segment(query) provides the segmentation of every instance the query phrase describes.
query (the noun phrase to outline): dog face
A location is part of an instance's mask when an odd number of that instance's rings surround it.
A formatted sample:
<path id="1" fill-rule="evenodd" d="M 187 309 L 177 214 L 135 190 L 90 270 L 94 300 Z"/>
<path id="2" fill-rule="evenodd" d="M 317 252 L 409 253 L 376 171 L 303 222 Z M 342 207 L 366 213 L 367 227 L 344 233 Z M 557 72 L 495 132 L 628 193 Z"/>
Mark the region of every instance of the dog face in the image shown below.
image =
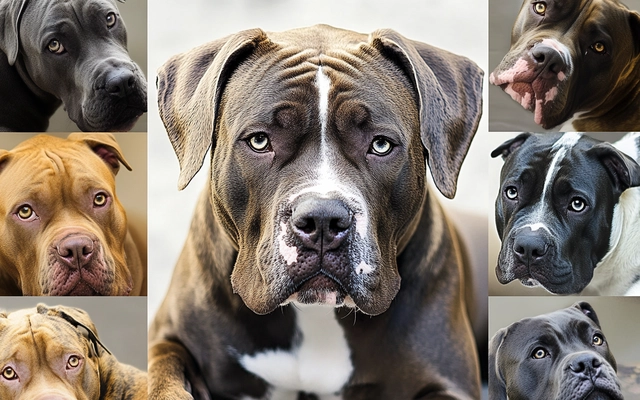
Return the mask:
<path id="1" fill-rule="evenodd" d="M 619 86 L 623 86 L 634 68 L 640 51 L 640 14 L 632 12 L 616 0 L 575 0 L 565 1 L 553 0 L 549 1 L 524 1 L 512 31 L 510 50 L 490 76 L 490 83 L 499 86 L 524 108 L 533 112 L 535 122 L 547 129 L 554 127 L 569 119 L 575 112 L 594 110 Z"/>
<path id="2" fill-rule="evenodd" d="M 432 48 L 427 49 L 441 57 L 429 68 L 414 45 L 394 32 L 377 32 L 367 36 L 323 26 L 267 35 L 259 30 L 244 32 L 171 59 L 162 69 L 158 80 L 160 111 L 182 165 L 181 186 L 186 185 L 200 165 L 206 147 L 195 144 L 212 142 L 206 127 L 215 121 L 210 194 L 212 209 L 239 251 L 230 282 L 249 308 L 261 315 L 291 301 L 356 307 L 371 315 L 385 311 L 401 285 L 396 259 L 416 225 L 425 196 L 425 147 L 440 161 L 436 152 L 453 150 L 451 145 L 438 150 L 436 145 L 425 141 L 442 141 L 442 132 L 452 129 L 452 141 L 463 140 L 459 149 L 465 153 L 479 117 L 479 69 L 456 56 L 458 63 L 468 65 L 472 74 L 461 77 L 450 66 L 449 54 Z M 471 111 L 465 124 L 452 128 L 448 116 L 437 113 L 431 118 L 433 134 L 427 132 L 421 114 L 430 112 L 433 90 L 440 87 L 436 67 L 457 75 L 447 84 L 471 86 Z M 446 193 L 454 187 L 461 158 L 452 151 L 446 159 L 454 162 L 449 171 L 435 165 L 437 186 Z M 460 102 L 470 96 L 464 89 L 454 89 L 462 92 Z M 208 69 L 193 70 L 198 63 Z M 191 84 L 201 82 L 195 93 Z M 409 58 L 420 66 L 416 71 Z M 454 114 L 462 111 L 451 105 Z M 200 64 L 208 56 L 210 64 Z"/>
<path id="3" fill-rule="evenodd" d="M 0 150 L 0 185 L 3 195 L 0 201 L 0 211 L 5 217 L 0 226 L 4 244 L 0 249 L 0 261 L 20 293 L 27 295 L 126 295 L 132 290 L 132 278 L 126 263 L 124 245 L 127 229 L 125 211 L 115 195 L 115 177 L 121 162 L 129 168 L 114 138 L 107 134 L 71 134 L 67 140 L 41 135 L 26 141 L 11 151 Z"/>
<path id="4" fill-rule="evenodd" d="M 628 188 L 640 185 L 640 168 L 634 160 L 609 145 L 579 134 L 568 133 L 557 135 L 542 135 L 523 134 L 503 144 L 492 153 L 493 158 L 501 154 L 506 161 L 501 173 L 501 188 L 496 199 L 495 218 L 502 245 L 496 269 L 498 279 L 503 285 L 517 278 L 526 286 L 540 285 L 552 293 L 561 294 L 579 293 L 591 281 L 595 267 L 610 249 L 612 233 L 615 229 L 613 215 L 622 192 Z"/>
<path id="5" fill-rule="evenodd" d="M 540 316 L 524 319 L 501 330 L 491 339 L 489 367 L 489 393 L 491 399 L 504 400 L 548 399 L 552 400 L 571 399 L 595 399 L 622 400 L 622 395 L 616 373 L 616 362 L 601 328 L 594 310 L 588 303 L 580 302 L 569 308 Z"/>
<path id="6" fill-rule="evenodd" d="M 74 1 L 25 2 L 21 8 L 15 7 L 6 18 L 8 28 L 16 21 L 15 31 L 17 41 L 5 37 L 10 64 L 23 64 L 34 91 L 41 91 L 62 101 L 71 119 L 84 131 L 126 131 L 131 129 L 136 121 L 146 110 L 146 80 L 141 70 L 129 57 L 126 47 L 127 40 L 126 29 L 113 0 Z"/>

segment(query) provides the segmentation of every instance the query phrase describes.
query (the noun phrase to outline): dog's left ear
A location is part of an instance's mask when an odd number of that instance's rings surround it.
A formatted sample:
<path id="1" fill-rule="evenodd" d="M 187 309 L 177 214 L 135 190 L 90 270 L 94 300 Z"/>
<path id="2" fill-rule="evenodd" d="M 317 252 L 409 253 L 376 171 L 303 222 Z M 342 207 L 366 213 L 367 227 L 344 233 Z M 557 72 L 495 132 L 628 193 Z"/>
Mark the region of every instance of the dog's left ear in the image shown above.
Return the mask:
<path id="1" fill-rule="evenodd" d="M 629 21 L 631 29 L 633 44 L 634 42 L 635 56 L 640 55 L 640 14 L 636 11 L 631 11 L 629 17 Z"/>
<path id="2" fill-rule="evenodd" d="M 371 45 L 400 66 L 411 80 L 417 93 L 419 102 L 421 133 L 421 140 L 427 152 L 427 159 L 436 185 L 442 194 L 449 198 L 454 198 L 459 172 L 479 123 L 482 112 L 482 81 L 484 73 L 475 63 L 466 58 L 420 42 L 409 40 L 391 29 L 374 31 L 369 38 Z"/>
<path id="3" fill-rule="evenodd" d="M 595 311 L 591 305 L 587 302 L 576 302 L 572 307 L 576 308 L 593 321 L 595 322 L 598 327 L 600 327 L 600 323 Z"/>
<path id="4" fill-rule="evenodd" d="M 10 66 L 13 65 L 16 61 L 19 50 L 19 30 L 21 18 L 25 8 L 27 7 L 28 0 L 16 0 L 12 1 L 0 1 L 0 48 L 6 55 Z"/>
<path id="5" fill-rule="evenodd" d="M 69 140 L 87 143 L 91 150 L 104 160 L 105 163 L 111 168 L 115 175 L 119 171 L 120 163 L 124 165 L 129 171 L 133 170 L 124 157 L 123 153 L 114 136 L 109 133 L 73 133 L 68 136 Z"/>
<path id="6" fill-rule="evenodd" d="M 615 188 L 621 193 L 629 188 L 640 186 L 640 167 L 637 162 L 627 155 L 623 153 L 610 144 L 604 142 L 598 144 L 587 150 L 587 154 L 594 155 L 605 167 L 610 177 Z"/>

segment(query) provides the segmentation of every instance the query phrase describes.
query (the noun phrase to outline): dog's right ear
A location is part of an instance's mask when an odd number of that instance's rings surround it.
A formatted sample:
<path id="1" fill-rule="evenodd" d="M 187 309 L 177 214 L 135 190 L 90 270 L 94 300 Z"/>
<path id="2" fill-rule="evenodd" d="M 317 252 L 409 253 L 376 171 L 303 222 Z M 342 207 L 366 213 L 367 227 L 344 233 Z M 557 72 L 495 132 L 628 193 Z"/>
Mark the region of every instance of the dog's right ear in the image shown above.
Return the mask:
<path id="1" fill-rule="evenodd" d="M 13 65 L 16 61 L 19 49 L 19 28 L 22 15 L 27 5 L 28 0 L 16 0 L 12 1 L 4 1 L 0 2 L 0 48 L 6 55 L 10 66 Z"/>
<path id="2" fill-rule="evenodd" d="M 9 151 L 2 149 L 0 149 L 0 172 L 1 172 L 3 168 L 6 161 L 8 160 L 9 156 Z"/>
<path id="3" fill-rule="evenodd" d="M 507 141 L 502 144 L 491 153 L 491 157 L 494 158 L 498 156 L 502 156 L 503 160 L 505 159 L 522 145 L 532 134 L 527 132 L 522 133 L 514 138 Z"/>
<path id="4" fill-rule="evenodd" d="M 215 146 L 214 134 L 218 108 L 226 81 L 237 66 L 244 59 L 262 42 L 268 40 L 266 35 L 260 28 L 241 32 L 226 38 L 209 43 L 173 57 L 158 70 L 157 83 L 159 112 L 179 161 L 181 170 L 178 185 L 179 189 L 185 188 L 202 166 L 206 154 L 210 147 Z"/>
<path id="5" fill-rule="evenodd" d="M 507 400 L 506 385 L 501 373 L 497 362 L 500 349 L 508 332 L 508 328 L 502 328 L 493 336 L 489 344 L 489 354 L 488 377 L 488 384 L 489 398 L 492 400 Z"/>
<path id="6" fill-rule="evenodd" d="M 600 327 L 599 319 L 598 318 L 595 311 L 591 305 L 587 302 L 576 302 L 572 307 L 576 308 L 593 321 L 595 322 L 598 327 Z"/>

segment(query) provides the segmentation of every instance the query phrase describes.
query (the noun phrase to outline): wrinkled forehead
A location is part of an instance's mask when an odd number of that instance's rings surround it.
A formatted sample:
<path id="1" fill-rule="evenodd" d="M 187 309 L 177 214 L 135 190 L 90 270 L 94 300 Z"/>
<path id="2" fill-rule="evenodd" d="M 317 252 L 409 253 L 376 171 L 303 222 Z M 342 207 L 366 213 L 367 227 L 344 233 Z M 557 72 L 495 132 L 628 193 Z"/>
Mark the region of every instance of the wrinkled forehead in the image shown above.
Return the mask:
<path id="1" fill-rule="evenodd" d="M 21 40 L 38 40 L 50 34 L 61 32 L 74 32 L 80 27 L 92 27 L 101 26 L 109 12 L 118 12 L 116 4 L 113 0 L 66 0 L 44 1 L 28 0 L 24 2 L 20 22 Z M 33 33 L 25 35 L 25 30 Z"/>
<path id="2" fill-rule="evenodd" d="M 0 346 L 0 359 L 10 357 L 16 350 L 28 344 L 28 348 L 39 348 L 48 343 L 52 343 L 56 344 L 61 342 L 63 337 L 65 342 L 78 346 L 82 345 L 78 331 L 70 324 L 60 318 L 39 314 L 35 308 L 16 311 L 11 313 L 7 317 L 7 322 L 3 328 L 0 335 L 2 343 Z"/>

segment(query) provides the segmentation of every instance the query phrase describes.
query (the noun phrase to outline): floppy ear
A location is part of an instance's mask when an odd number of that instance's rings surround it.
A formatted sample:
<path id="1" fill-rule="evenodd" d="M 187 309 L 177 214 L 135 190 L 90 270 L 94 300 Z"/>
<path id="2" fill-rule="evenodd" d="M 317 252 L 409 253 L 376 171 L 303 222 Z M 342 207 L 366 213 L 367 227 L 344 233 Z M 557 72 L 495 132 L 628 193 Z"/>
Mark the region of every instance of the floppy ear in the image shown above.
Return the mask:
<path id="1" fill-rule="evenodd" d="M 420 112 L 421 140 L 427 152 L 427 160 L 436 185 L 442 194 L 449 198 L 455 197 L 458 175 L 463 161 L 468 151 L 472 139 L 477 129 L 482 112 L 482 80 L 484 73 L 477 65 L 467 58 L 453 54 L 432 46 L 407 39 L 393 30 L 384 29 L 373 32 L 369 38 L 371 45 L 398 64 L 410 78 L 418 95 Z"/>
<path id="2" fill-rule="evenodd" d="M 637 162 L 627 155 L 620 151 L 610 144 L 605 142 L 597 144 L 587 151 L 587 154 L 593 155 L 603 164 L 612 180 L 614 187 L 621 193 L 631 187 L 635 187 L 640 186 L 640 167 Z"/>
<path id="3" fill-rule="evenodd" d="M 506 385 L 498 365 L 498 357 L 501 346 L 508 332 L 508 328 L 502 328 L 494 335 L 489 344 L 489 354 L 488 377 L 488 384 L 489 398 L 492 400 L 507 400 Z"/>
<path id="4" fill-rule="evenodd" d="M 498 156 L 502 156 L 503 160 L 507 158 L 511 154 L 519 148 L 532 134 L 526 132 L 520 134 L 514 138 L 511 139 L 505 142 L 491 152 L 491 157 L 494 158 Z"/>
<path id="5" fill-rule="evenodd" d="M 16 61 L 19 49 L 19 28 L 22 15 L 27 5 L 28 0 L 16 0 L 12 1 L 4 1 L 0 2 L 0 48 L 6 55 L 10 66 L 13 65 Z"/>
<path id="6" fill-rule="evenodd" d="M 629 16 L 629 22 L 631 27 L 632 39 L 634 44 L 635 56 L 640 55 L 640 14 L 636 11 L 630 11 Z"/>
<path id="7" fill-rule="evenodd" d="M 576 302 L 572 307 L 577 309 L 579 310 L 585 315 L 593 321 L 595 322 L 598 327 L 601 327 L 597 316 L 596 313 L 591 305 L 587 302 Z"/>
<path id="8" fill-rule="evenodd" d="M 86 143 L 92 150 L 96 154 L 103 159 L 106 164 L 110 167 L 115 175 L 118 172 L 121 162 L 130 172 L 132 169 L 124 157 L 122 151 L 113 135 L 109 133 L 73 133 L 68 136 L 68 140 Z"/>
<path id="9" fill-rule="evenodd" d="M 179 189 L 185 188 L 202 166 L 208 149 L 215 144 L 214 133 L 218 107 L 226 81 L 235 68 L 260 42 L 268 40 L 266 35 L 260 28 L 241 32 L 229 37 L 203 45 L 185 53 L 173 57 L 159 69 L 157 80 L 159 112 L 179 161 L 181 170 L 178 185 Z"/>
<path id="10" fill-rule="evenodd" d="M 1 172 L 3 168 L 5 163 L 9 158 L 9 151 L 2 149 L 0 149 L 0 172 Z"/>

